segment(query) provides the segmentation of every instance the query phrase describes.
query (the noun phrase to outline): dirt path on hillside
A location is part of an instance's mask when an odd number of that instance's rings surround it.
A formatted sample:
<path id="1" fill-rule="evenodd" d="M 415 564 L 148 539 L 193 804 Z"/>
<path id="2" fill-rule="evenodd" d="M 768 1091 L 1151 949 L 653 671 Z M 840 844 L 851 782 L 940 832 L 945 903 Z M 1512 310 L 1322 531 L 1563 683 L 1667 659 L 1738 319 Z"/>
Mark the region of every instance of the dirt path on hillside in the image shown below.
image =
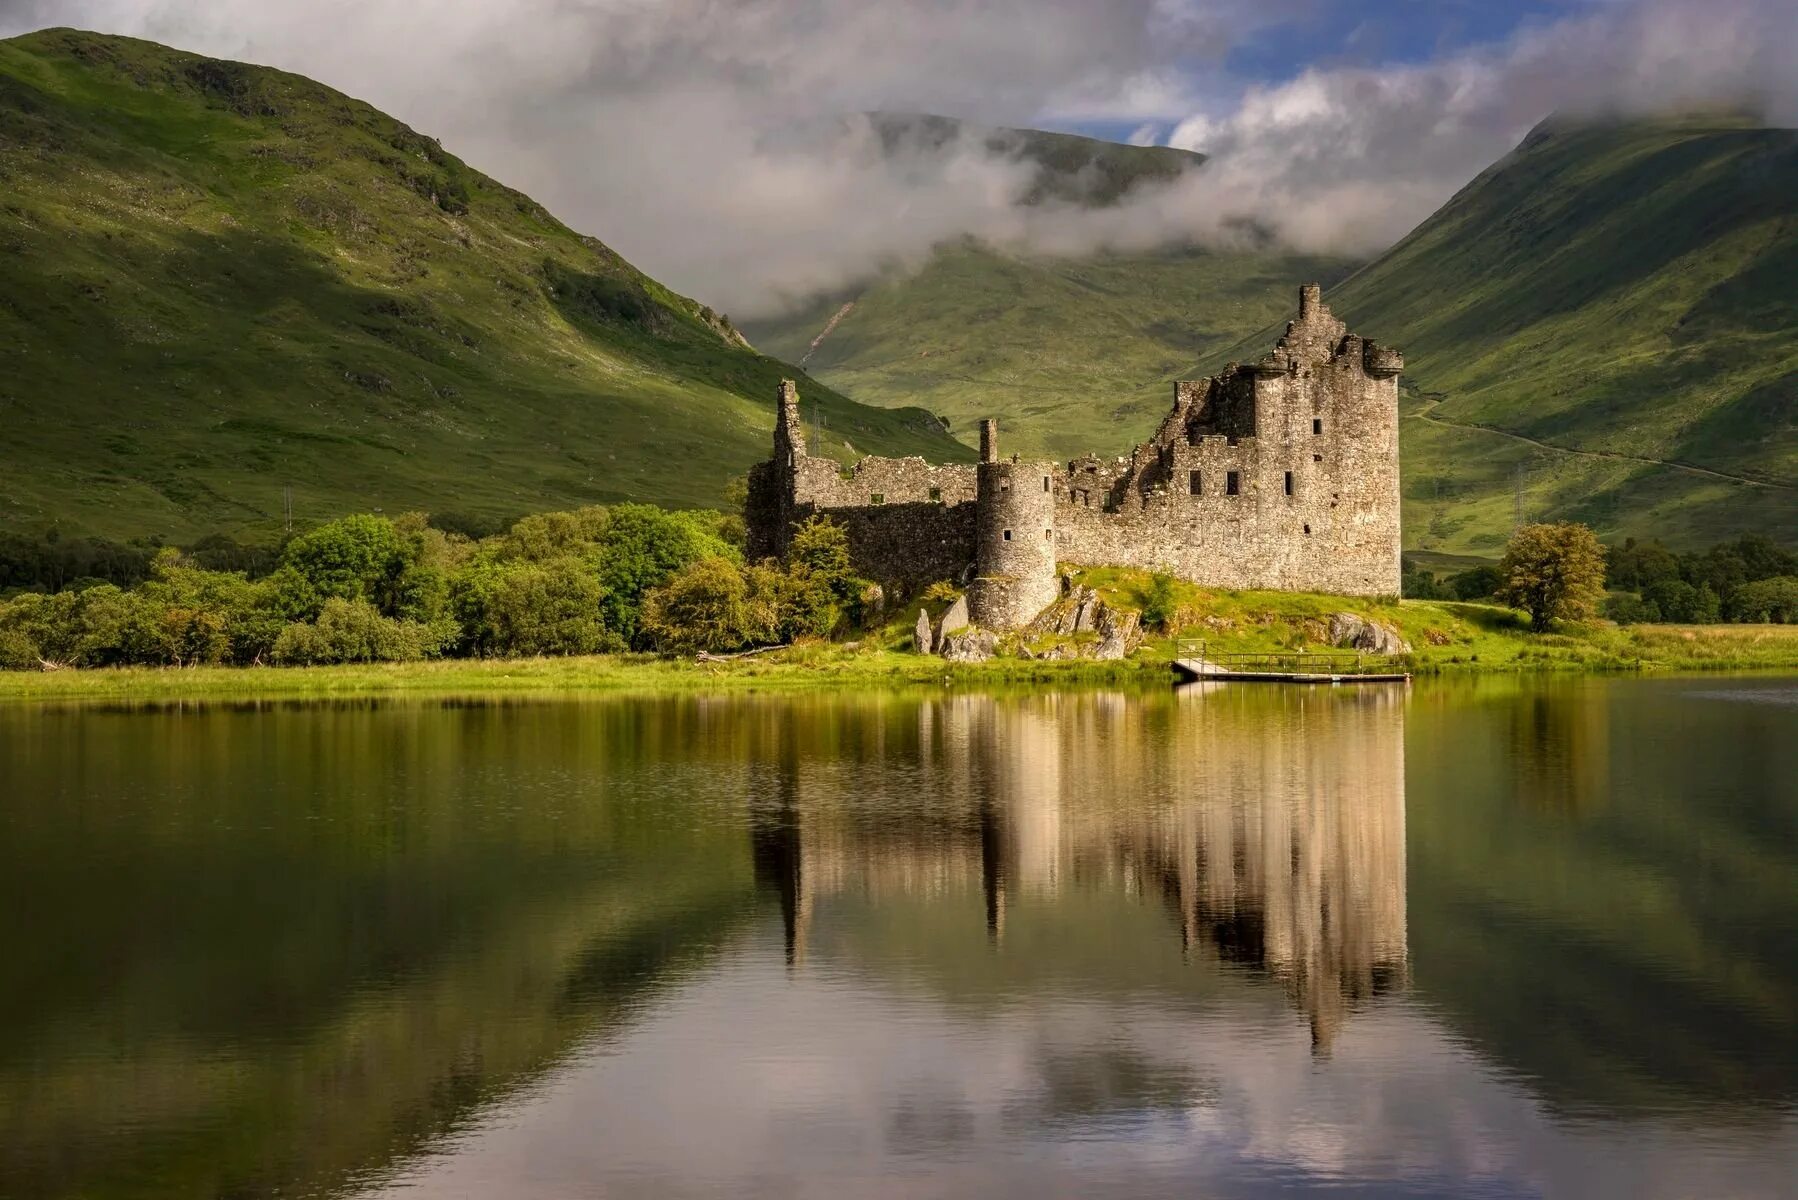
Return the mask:
<path id="1" fill-rule="evenodd" d="M 1732 482 L 1776 490 L 1793 491 L 1798 489 L 1792 485 L 1731 474 L 1689 464 L 1615 452 L 1577 449 L 1545 442 L 1485 425 L 1457 422 L 1433 415 L 1435 409 L 1443 403 L 1443 399 L 1431 399 L 1412 417 L 1449 428 L 1487 433 L 1521 442 L 1537 448 L 1564 454 L 1654 465 Z"/>

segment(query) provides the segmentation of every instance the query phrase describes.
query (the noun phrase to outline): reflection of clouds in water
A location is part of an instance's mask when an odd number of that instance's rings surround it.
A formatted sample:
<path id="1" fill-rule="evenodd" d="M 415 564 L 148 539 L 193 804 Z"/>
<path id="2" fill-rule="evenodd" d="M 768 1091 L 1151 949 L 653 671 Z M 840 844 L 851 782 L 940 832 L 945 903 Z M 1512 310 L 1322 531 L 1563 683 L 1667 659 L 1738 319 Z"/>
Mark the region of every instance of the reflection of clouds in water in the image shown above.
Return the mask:
<path id="1" fill-rule="evenodd" d="M 1343 1029 L 1330 1062 L 1320 1066 L 1301 1027 L 1238 1008 L 1194 1012 L 1175 1004 L 1042 999 L 985 1015 L 819 969 L 788 975 L 776 943 L 748 943 L 617 1046 L 558 1072 L 535 1095 L 405 1177 L 395 1195 L 563 1196 L 575 1180 L 613 1195 L 1259 1195 L 1287 1188 L 1333 1186 L 1379 1194 L 1780 1196 L 1798 1152 L 1798 1119 L 1789 1116 L 1745 1150 L 1721 1136 L 1700 1141 L 1670 1123 L 1559 1123 L 1519 1086 L 1488 1068 L 1426 1012 L 1402 1000 L 1381 1001 Z"/>
<path id="2" fill-rule="evenodd" d="M 1784 706 L 1798 706 L 1798 688 L 1780 687 L 1776 688 L 1751 688 L 1702 691 L 1687 693 L 1693 699 Z"/>

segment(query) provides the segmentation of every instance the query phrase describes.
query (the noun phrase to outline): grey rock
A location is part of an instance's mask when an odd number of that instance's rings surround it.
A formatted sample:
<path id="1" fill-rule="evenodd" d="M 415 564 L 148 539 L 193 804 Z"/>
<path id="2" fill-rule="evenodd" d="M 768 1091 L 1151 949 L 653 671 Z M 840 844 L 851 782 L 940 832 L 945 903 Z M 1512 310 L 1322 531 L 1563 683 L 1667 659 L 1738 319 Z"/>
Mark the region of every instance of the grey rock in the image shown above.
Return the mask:
<path id="1" fill-rule="evenodd" d="M 1338 612 L 1330 616 L 1329 631 L 1332 644 L 1339 648 L 1354 649 L 1372 653 L 1393 655 L 1410 653 L 1412 648 L 1397 632 L 1388 626 L 1352 613 Z"/>
<path id="2" fill-rule="evenodd" d="M 1102 661 L 1116 661 L 1126 657 L 1141 643 L 1140 614 L 1134 611 L 1120 611 L 1107 607 L 1101 615 L 1098 627 L 1100 640 L 1093 652 L 1093 658 Z"/>
<path id="3" fill-rule="evenodd" d="M 928 655 L 933 652 L 935 641 L 931 624 L 927 611 L 920 608 L 914 630 L 917 653 Z"/>
<path id="4" fill-rule="evenodd" d="M 995 654 L 997 643 L 997 635 L 990 631 L 970 628 L 948 634 L 942 642 L 941 654 L 947 661 L 961 663 L 978 663 L 990 660 Z"/>
<path id="5" fill-rule="evenodd" d="M 962 596 L 958 598 L 944 614 L 938 623 L 936 630 L 936 643 L 940 647 L 948 635 L 967 629 L 970 623 L 968 603 L 966 597 Z"/>

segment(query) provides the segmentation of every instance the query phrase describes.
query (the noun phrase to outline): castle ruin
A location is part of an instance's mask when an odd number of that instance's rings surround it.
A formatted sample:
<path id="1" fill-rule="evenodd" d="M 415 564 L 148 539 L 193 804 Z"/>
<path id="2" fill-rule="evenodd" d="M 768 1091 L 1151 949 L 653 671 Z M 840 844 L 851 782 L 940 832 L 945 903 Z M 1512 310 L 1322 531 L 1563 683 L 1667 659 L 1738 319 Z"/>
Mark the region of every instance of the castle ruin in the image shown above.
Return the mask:
<path id="1" fill-rule="evenodd" d="M 977 465 L 930 465 L 921 458 L 863 458 L 850 469 L 807 453 L 795 384 L 782 383 L 772 459 L 752 469 L 746 515 L 753 558 L 783 554 L 795 523 L 822 513 L 846 527 L 857 571 L 901 593 L 943 578 L 966 583 L 973 623 L 991 630 L 1025 625 L 1060 595 L 1058 564 L 1112 565 L 1162 571 L 1203 586 L 1396 596 L 1401 588 L 1397 378 L 1404 364 L 1400 352 L 1349 333 L 1312 284 L 1301 288 L 1298 314 L 1268 356 L 1249 364 L 1232 363 L 1211 379 L 1176 382 L 1173 406 L 1152 437 L 1123 458 L 1085 456 L 1062 465 L 999 456 L 997 421 L 982 421 Z"/>

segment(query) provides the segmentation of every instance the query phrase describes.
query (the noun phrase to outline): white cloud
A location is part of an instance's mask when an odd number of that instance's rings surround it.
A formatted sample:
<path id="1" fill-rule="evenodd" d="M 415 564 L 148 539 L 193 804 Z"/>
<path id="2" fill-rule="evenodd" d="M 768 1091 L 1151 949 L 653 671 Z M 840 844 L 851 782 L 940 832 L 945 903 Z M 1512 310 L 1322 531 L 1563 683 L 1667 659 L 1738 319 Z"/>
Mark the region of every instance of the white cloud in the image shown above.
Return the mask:
<path id="1" fill-rule="evenodd" d="M 1219 62 L 1231 39 L 1303 16 L 1308 0 L 546 0 L 0 0 L 0 35 L 55 22 L 130 34 L 303 72 L 388 110 L 605 241 L 669 284 L 744 317 L 789 296 L 851 283 L 884 266 L 919 261 L 938 241 L 963 235 L 1060 251 L 1231 236 L 1247 216 L 1301 249 L 1372 253 L 1401 235 L 1552 109 L 1641 111 L 1671 104 L 1749 99 L 1789 121 L 1798 107 L 1798 6 L 1787 0 L 1634 0 L 1597 9 L 1425 65 L 1313 69 L 1281 84 L 1241 87 Z M 1108 213 L 1012 206 L 1025 174 L 970 144 L 896 162 L 879 155 L 865 126 L 835 144 L 791 137 L 792 130 L 869 109 L 942 112 L 997 124 L 1106 119 L 1171 129 L 1170 142 L 1213 153 L 1214 163 L 1175 186 Z"/>

